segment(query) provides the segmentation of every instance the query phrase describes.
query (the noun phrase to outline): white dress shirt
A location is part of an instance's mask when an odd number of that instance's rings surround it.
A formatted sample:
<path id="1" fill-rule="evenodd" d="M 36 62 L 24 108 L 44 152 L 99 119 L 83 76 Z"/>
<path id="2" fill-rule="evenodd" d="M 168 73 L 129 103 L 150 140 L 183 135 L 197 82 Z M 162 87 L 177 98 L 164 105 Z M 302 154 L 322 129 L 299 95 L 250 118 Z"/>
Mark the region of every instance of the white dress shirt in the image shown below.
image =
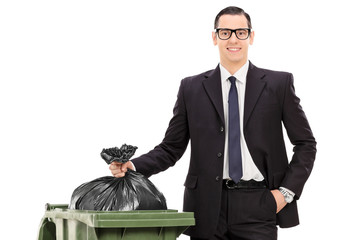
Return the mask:
<path id="1" fill-rule="evenodd" d="M 240 141 L 242 158 L 243 170 L 243 175 L 242 180 L 249 180 L 253 179 L 257 181 L 261 181 L 265 179 L 264 178 L 256 166 L 251 156 L 246 143 L 243 133 L 243 127 L 244 105 L 245 96 L 246 78 L 249 66 L 249 61 L 247 61 L 246 64 L 233 75 L 232 75 L 220 64 L 221 80 L 224 113 L 225 127 L 225 141 L 224 158 L 224 162 L 223 179 L 229 179 L 229 170 L 228 137 L 228 97 L 231 84 L 228 79 L 230 76 L 234 76 L 237 80 L 236 81 L 236 85 L 238 93 L 240 121 L 240 126 L 241 132 Z"/>

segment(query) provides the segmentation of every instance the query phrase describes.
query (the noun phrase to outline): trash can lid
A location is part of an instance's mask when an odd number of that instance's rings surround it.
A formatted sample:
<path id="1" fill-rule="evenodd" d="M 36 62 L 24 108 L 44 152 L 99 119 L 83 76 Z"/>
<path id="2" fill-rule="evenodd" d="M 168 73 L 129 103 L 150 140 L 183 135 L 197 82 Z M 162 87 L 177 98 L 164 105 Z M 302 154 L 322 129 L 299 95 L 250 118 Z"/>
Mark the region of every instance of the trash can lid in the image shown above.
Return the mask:
<path id="1" fill-rule="evenodd" d="M 49 208 L 45 213 L 45 217 L 50 218 L 73 219 L 84 223 L 91 227 L 103 228 L 134 227 L 163 227 L 186 226 L 191 226 L 195 225 L 194 212 L 179 212 L 176 210 L 150 210 L 128 211 L 96 211 L 76 210 L 72 210 L 61 208 Z"/>

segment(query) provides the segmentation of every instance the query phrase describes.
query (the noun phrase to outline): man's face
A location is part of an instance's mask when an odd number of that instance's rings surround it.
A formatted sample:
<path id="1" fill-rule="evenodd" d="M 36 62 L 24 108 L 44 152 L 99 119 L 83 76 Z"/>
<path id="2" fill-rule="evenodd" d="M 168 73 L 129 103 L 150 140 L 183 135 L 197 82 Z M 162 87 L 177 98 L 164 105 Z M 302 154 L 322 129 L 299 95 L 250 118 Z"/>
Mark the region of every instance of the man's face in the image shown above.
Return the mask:
<path id="1" fill-rule="evenodd" d="M 220 40 L 217 35 L 214 31 L 212 35 L 214 45 L 218 46 L 220 57 L 220 63 L 226 68 L 239 68 L 245 64 L 248 58 L 248 51 L 249 45 L 252 45 L 254 37 L 254 33 L 252 31 L 248 39 L 244 40 L 239 40 L 233 32 L 229 40 Z M 224 15 L 220 17 L 217 28 L 239 29 L 240 28 L 248 28 L 247 20 L 245 16 L 241 15 Z"/>

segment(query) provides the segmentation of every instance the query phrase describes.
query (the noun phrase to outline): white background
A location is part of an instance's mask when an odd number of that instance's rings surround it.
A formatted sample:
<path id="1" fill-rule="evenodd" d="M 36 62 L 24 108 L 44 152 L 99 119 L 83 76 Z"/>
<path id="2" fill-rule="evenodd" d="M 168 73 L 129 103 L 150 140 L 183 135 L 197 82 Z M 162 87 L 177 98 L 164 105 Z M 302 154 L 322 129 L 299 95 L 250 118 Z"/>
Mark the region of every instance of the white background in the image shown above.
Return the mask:
<path id="1" fill-rule="evenodd" d="M 73 190 L 82 183 L 110 174 L 108 167 L 99 155 L 102 149 L 127 143 L 138 146 L 137 156 L 147 152 L 161 142 L 170 119 L 181 79 L 216 67 L 219 61 L 217 48 L 212 45 L 211 33 L 215 16 L 223 8 L 233 4 L 242 7 L 252 16 L 256 40 L 250 50 L 250 60 L 259 67 L 292 72 L 295 78 L 295 87 L 318 143 L 318 153 L 313 172 L 298 203 L 301 225 L 295 228 L 279 230 L 279 239 L 359 239 L 357 218 L 360 213 L 358 205 L 359 160 L 358 71 L 359 42 L 357 9 L 354 1 L 196 1 L 191 0 L 175 1 L 65 1 L 12 1 L 0 2 L 0 129 L 1 239 L 35 239 L 44 210 L 45 203 L 68 203 Z M 188 150 L 175 167 L 149 178 L 166 196 L 169 208 L 182 210 L 183 184 L 188 167 L 189 155 Z M 292 148 L 289 144 L 288 148 L 290 157 Z M 183 235 L 180 239 L 189 239 Z"/>

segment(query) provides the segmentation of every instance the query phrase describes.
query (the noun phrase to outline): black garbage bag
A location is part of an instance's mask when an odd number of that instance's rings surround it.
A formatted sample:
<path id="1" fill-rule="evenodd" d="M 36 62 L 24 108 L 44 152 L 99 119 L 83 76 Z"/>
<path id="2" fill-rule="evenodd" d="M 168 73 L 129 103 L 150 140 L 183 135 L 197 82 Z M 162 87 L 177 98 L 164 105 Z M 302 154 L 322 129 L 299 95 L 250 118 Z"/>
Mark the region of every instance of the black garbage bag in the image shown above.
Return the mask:
<path id="1" fill-rule="evenodd" d="M 114 161 L 122 163 L 126 163 L 134 154 L 137 148 L 137 147 L 129 145 L 123 144 L 121 148 L 120 149 L 116 147 L 107 149 L 103 149 L 100 155 L 104 159 L 107 164 L 111 164 Z"/>
<path id="2" fill-rule="evenodd" d="M 163 195 L 154 185 L 151 181 L 139 173 L 128 169 L 124 177 L 121 178 L 117 178 L 109 176 L 101 177 L 81 185 L 75 189 L 72 195 L 69 207 L 71 209 L 105 211 L 119 211 L 142 210 L 165 210 L 167 209 L 165 197 Z M 120 149 L 116 147 L 115 148 L 105 149 L 101 152 L 101 157 L 109 164 L 114 161 L 124 163 L 128 161 L 135 152 L 137 148 L 130 145 L 124 144 Z"/>

